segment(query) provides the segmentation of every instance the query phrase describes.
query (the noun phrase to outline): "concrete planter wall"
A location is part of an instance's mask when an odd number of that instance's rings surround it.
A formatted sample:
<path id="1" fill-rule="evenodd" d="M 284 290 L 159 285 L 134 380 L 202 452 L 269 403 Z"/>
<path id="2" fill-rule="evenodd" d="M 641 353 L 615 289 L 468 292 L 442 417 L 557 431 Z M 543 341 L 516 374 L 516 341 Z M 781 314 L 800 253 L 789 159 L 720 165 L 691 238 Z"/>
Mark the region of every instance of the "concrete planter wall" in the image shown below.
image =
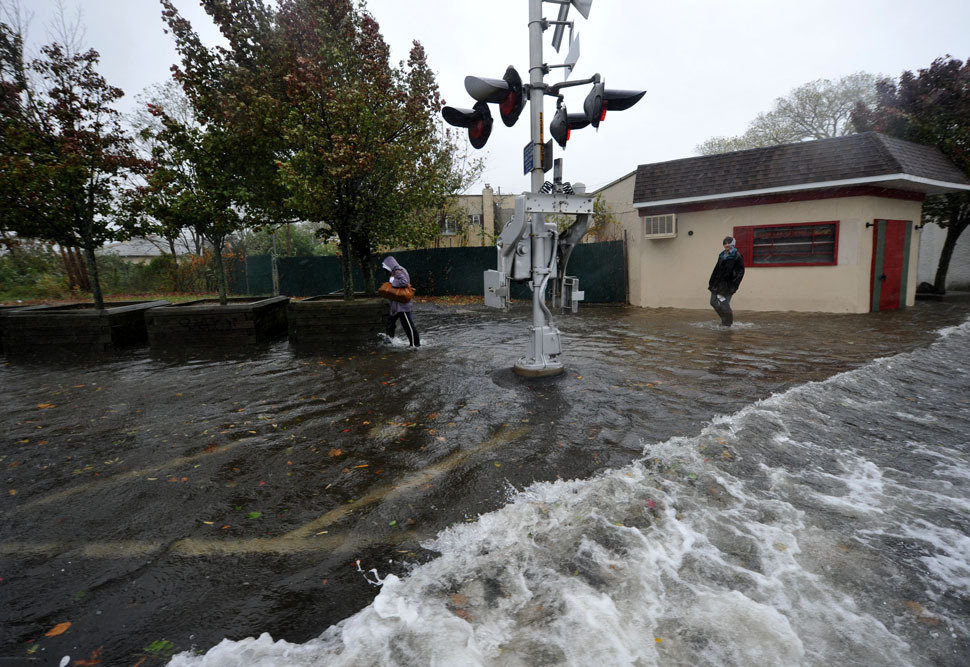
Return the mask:
<path id="1" fill-rule="evenodd" d="M 381 298 L 358 298 L 351 301 L 344 301 L 342 295 L 326 295 L 291 301 L 288 306 L 288 321 L 289 341 L 296 345 L 324 345 L 338 343 L 342 344 L 360 342 L 375 338 L 377 334 L 384 331 L 389 310 L 387 301 Z"/>
<path id="2" fill-rule="evenodd" d="M 169 305 L 169 301 L 160 300 L 148 302 L 122 302 L 106 303 L 104 309 L 97 309 L 91 304 L 73 304 L 62 306 L 12 309 L 3 313 L 1 328 L 4 351 L 10 355 L 41 354 L 61 352 L 76 353 L 105 353 L 120 347 L 141 343 L 148 340 L 144 314 L 154 308 Z"/>
<path id="3" fill-rule="evenodd" d="M 285 296 L 263 298 L 230 298 L 225 306 L 219 304 L 218 300 L 201 300 L 157 308 L 144 314 L 151 347 L 191 347 L 221 345 L 251 345 L 271 340 L 284 334 L 287 329 L 287 314 L 286 305 L 289 299 Z"/>

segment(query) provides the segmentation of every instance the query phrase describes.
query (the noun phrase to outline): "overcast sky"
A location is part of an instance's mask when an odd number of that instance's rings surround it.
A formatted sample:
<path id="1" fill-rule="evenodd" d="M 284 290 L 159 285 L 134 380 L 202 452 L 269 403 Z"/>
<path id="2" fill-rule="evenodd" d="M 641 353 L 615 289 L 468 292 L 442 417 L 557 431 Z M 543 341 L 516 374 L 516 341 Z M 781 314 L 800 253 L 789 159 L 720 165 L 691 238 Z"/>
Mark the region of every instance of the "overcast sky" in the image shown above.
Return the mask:
<path id="1" fill-rule="evenodd" d="M 919 70 L 946 53 L 965 61 L 970 55 L 970 0 L 665 0 L 594 0 L 588 21 L 572 9 L 575 32 L 581 36 L 581 56 L 571 78 L 586 78 L 600 72 L 609 88 L 646 89 L 648 94 L 631 110 L 609 114 L 597 133 L 591 128 L 574 132 L 565 152 L 556 147 L 556 157 L 564 157 L 564 179 L 597 188 L 633 170 L 639 164 L 691 157 L 699 143 L 713 136 L 742 134 L 756 114 L 770 109 L 774 100 L 809 80 L 832 79 L 860 71 L 897 78 L 903 70 Z M 368 0 L 367 7 L 379 22 L 395 62 L 406 58 L 413 39 L 423 43 L 447 104 L 462 107 L 472 106 L 462 82 L 467 74 L 499 78 L 511 63 L 528 79 L 528 0 Z M 146 86 L 165 80 L 176 57 L 170 36 L 164 34 L 158 0 L 63 0 L 71 17 L 80 7 L 86 45 L 100 51 L 105 79 L 126 91 L 125 109 Z M 487 159 L 486 173 L 476 187 L 488 183 L 504 192 L 526 191 L 531 183 L 522 170 L 522 148 L 529 141 L 528 108 L 514 128 L 504 127 L 495 109 L 492 137 L 481 152 Z M 33 15 L 28 34 L 33 44 L 49 41 L 51 17 L 58 0 L 21 0 L 21 6 Z M 176 0 L 175 4 L 210 44 L 219 37 L 196 0 Z M 586 88 L 567 90 L 566 103 L 570 111 L 581 111 Z M 549 45 L 552 30 L 546 32 L 544 59 L 549 65 L 562 62 L 566 48 L 558 55 Z M 545 3 L 544 16 L 555 20 L 559 5 Z M 554 69 L 545 82 L 562 81 L 563 70 Z M 554 109 L 554 99 L 546 97 L 547 124 Z"/>

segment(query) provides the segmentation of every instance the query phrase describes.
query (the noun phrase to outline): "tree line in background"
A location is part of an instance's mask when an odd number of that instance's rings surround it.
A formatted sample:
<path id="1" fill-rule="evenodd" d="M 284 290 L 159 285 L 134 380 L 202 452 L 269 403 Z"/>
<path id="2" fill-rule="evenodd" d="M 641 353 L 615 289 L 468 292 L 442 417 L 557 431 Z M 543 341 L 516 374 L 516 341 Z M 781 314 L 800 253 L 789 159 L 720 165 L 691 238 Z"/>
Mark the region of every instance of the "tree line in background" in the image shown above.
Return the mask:
<path id="1" fill-rule="evenodd" d="M 302 243 L 308 225 L 325 239 L 335 238 L 343 267 L 345 299 L 354 296 L 352 261 L 367 267 L 381 247 L 423 245 L 438 235 L 439 213 L 448 199 L 480 174 L 481 162 L 472 161 L 439 120 L 441 101 L 422 46 L 415 41 L 406 62 L 393 65 L 376 21 L 354 0 L 278 0 L 272 8 L 260 0 L 209 0 L 203 5 L 228 44 L 209 49 L 169 0 L 160 0 L 164 25 L 173 38 L 181 61 L 172 67 L 174 84 L 150 90 L 133 128 L 126 126 L 115 105 L 124 93 L 97 73 L 98 53 L 79 49 L 69 35 L 42 48 L 37 58 L 25 59 L 23 31 L 16 21 L 0 21 L 0 239 L 10 251 L 1 259 L 13 270 L 50 261 L 53 252 L 37 250 L 51 245 L 80 251 L 83 269 L 70 279 L 88 283 L 96 307 L 104 306 L 99 265 L 112 260 L 95 254 L 106 243 L 155 234 L 169 245 L 167 267 L 172 283 L 179 285 L 176 241 L 188 233 L 208 249 L 221 302 L 226 303 L 227 281 L 224 259 L 228 247 L 260 242 L 268 230 L 284 228 L 285 244 Z M 365 270 L 367 292 L 374 293 L 373 271 Z M 8 0 L 5 19 L 18 14 Z M 68 272 L 77 262 L 62 262 Z"/>
<path id="2" fill-rule="evenodd" d="M 786 97 L 778 98 L 770 111 L 760 114 L 752 121 L 744 134 L 734 137 L 714 137 L 695 147 L 699 154 L 707 155 L 838 136 L 867 131 L 875 131 L 898 138 L 936 147 L 970 178 L 970 59 L 963 62 L 948 55 L 934 60 L 929 67 L 914 72 L 904 71 L 898 82 L 862 72 L 843 77 L 837 81 L 816 80 L 794 89 Z M 947 231 L 934 279 L 934 286 L 939 293 L 944 292 L 949 265 L 959 237 L 970 224 L 970 192 L 928 196 L 923 207 L 923 222 L 936 224 Z"/>
<path id="3" fill-rule="evenodd" d="M 438 235 L 440 221 L 454 197 L 481 173 L 482 161 L 473 160 L 439 120 L 441 101 L 422 46 L 415 42 L 406 62 L 393 65 L 377 23 L 356 0 L 277 0 L 272 7 L 260 0 L 207 0 L 203 5 L 227 44 L 208 48 L 169 0 L 160 0 L 164 25 L 175 41 L 180 62 L 173 65 L 173 81 L 146 91 L 128 123 L 115 108 L 123 93 L 97 73 L 99 55 L 66 33 L 28 60 L 15 0 L 4 0 L 0 34 L 0 242 L 8 251 L 0 257 L 0 284 L 36 284 L 37 271 L 66 275 L 70 284 L 91 292 L 96 306 L 103 306 L 102 278 L 112 284 L 124 272 L 135 281 L 179 289 L 216 289 L 225 303 L 227 292 L 225 253 L 243 254 L 284 238 L 286 251 L 340 254 L 345 298 L 354 298 L 353 261 L 367 269 L 379 248 L 428 246 Z M 714 137 L 697 148 L 703 155 L 873 130 L 937 147 L 968 175 L 970 167 L 970 65 L 946 55 L 916 73 L 904 72 L 897 82 L 864 73 L 804 84 L 757 117 L 741 137 Z M 970 221 L 970 194 L 950 194 L 927 198 L 924 219 L 948 229 L 935 283 L 942 291 L 953 247 Z M 95 254 L 107 243 L 150 234 L 162 239 L 168 253 L 142 269 L 120 270 L 111 257 Z M 196 257 L 180 265 L 176 244 L 188 237 Z M 373 272 L 364 270 L 366 292 L 374 292 Z M 112 268 L 105 277 L 98 265 Z"/>

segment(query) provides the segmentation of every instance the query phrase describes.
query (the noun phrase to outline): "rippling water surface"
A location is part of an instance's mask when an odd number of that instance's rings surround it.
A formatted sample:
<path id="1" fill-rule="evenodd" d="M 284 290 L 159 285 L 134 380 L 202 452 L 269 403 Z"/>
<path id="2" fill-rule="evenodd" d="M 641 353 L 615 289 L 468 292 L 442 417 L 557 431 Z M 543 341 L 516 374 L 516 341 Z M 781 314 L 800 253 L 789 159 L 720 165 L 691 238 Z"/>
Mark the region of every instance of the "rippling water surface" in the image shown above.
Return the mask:
<path id="1" fill-rule="evenodd" d="M 0 370 L 5 425 L 2 567 L 4 605 L 0 657 L 98 658 L 111 664 L 160 663 L 217 665 L 313 665 L 806 664 L 967 664 L 970 651 L 970 378 L 965 352 L 970 344 L 969 303 L 956 298 L 895 313 L 849 316 L 768 313 L 747 315 L 730 331 L 716 326 L 708 312 L 595 307 L 555 320 L 564 335 L 566 374 L 559 379 L 525 382 L 508 369 L 525 351 L 526 309 L 504 314 L 478 307 L 424 307 L 415 313 L 425 347 L 417 351 L 381 340 L 341 354 L 292 349 L 285 341 L 232 358 L 152 355 L 140 349 L 111 360 L 5 364 Z M 44 633 L 63 622 L 73 623 L 65 633 L 47 638 Z"/>

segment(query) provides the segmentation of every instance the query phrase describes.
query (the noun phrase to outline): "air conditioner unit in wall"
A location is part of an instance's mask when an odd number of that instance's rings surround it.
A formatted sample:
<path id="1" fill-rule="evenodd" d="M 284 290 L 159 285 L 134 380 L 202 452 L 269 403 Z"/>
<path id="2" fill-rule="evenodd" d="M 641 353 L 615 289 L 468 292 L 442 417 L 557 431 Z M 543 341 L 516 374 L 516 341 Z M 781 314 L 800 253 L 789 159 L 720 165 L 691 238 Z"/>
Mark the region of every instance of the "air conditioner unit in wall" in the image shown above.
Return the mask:
<path id="1" fill-rule="evenodd" d="M 646 216 L 643 219 L 644 231 L 644 238 L 651 239 L 673 238 L 677 236 L 677 227 L 676 214 L 664 214 L 666 215 Z"/>

